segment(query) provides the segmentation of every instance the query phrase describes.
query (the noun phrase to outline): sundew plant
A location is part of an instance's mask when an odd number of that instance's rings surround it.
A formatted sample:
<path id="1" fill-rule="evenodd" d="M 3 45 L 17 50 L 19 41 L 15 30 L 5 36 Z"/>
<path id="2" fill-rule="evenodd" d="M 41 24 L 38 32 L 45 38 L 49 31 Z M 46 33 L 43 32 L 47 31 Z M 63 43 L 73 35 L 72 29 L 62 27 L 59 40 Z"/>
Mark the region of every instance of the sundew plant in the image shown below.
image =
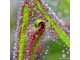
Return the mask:
<path id="1" fill-rule="evenodd" d="M 47 40 L 47 39 L 50 39 L 56 42 L 56 43 L 63 44 L 64 44 L 65 48 L 61 51 L 64 53 L 66 50 L 66 52 L 64 55 L 63 53 L 63 58 L 61 59 L 65 58 L 66 60 L 65 55 L 66 54 L 69 54 L 70 50 L 70 36 L 69 38 L 70 32 L 69 30 L 66 26 L 65 28 L 65 23 L 61 20 L 63 19 L 59 19 L 55 12 L 52 9 L 45 1 L 45 0 L 21 0 L 23 1 L 19 2 L 19 6 L 17 23 L 16 31 L 15 36 L 15 40 L 13 50 L 13 60 L 41 60 L 41 58 L 47 58 L 45 57 L 47 53 L 48 54 L 49 45 L 46 45 L 50 43 L 49 41 L 51 40 Z M 44 38 L 46 38 L 45 36 L 47 36 L 47 37 L 48 38 L 46 39 Z"/>

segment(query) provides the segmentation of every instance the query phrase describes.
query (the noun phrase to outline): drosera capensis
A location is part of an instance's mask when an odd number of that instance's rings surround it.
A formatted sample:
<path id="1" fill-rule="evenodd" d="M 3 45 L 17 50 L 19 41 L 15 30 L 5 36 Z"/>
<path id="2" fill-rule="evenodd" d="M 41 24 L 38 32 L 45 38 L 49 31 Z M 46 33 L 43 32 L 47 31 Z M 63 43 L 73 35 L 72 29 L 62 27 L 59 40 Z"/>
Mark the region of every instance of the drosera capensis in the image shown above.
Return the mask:
<path id="1" fill-rule="evenodd" d="M 48 51 L 45 49 L 50 47 L 44 44 L 45 43 L 49 42 L 46 40 L 45 39 L 46 34 L 48 39 L 51 38 L 52 38 L 53 42 L 54 41 L 58 39 L 62 39 L 62 42 L 58 42 L 61 43 L 63 43 L 64 42 L 68 49 L 70 49 L 70 39 L 68 35 L 69 34 L 71 34 L 66 30 L 64 29 L 66 28 L 65 25 L 63 25 L 62 21 L 59 21 L 57 15 L 56 17 L 55 13 L 50 10 L 49 9 L 51 8 L 47 7 L 47 3 L 46 5 L 43 0 L 28 0 L 24 1 L 21 1 L 19 4 L 18 18 L 17 22 L 17 26 L 15 36 L 15 41 L 13 51 L 14 49 L 13 54 L 13 60 L 38 60 L 38 57 L 42 57 L 44 58 L 43 54 L 47 54 L 44 52 Z"/>
<path id="2" fill-rule="evenodd" d="M 21 33 L 20 39 L 19 50 L 20 51 L 19 54 L 18 60 L 20 60 L 24 59 L 25 54 L 26 50 L 26 45 L 27 35 L 26 37 L 27 33 L 28 21 L 29 14 L 28 9 L 28 5 L 25 5 L 24 10 L 23 20 L 22 24 Z M 27 22 L 26 23 L 26 21 L 27 21 Z"/>
<path id="3" fill-rule="evenodd" d="M 56 22 L 52 19 L 51 18 L 49 15 L 48 13 L 47 15 L 47 13 L 42 6 L 38 0 L 35 0 L 39 8 L 46 18 L 55 30 L 60 37 L 70 49 L 70 39 L 64 31 L 60 28 Z"/>

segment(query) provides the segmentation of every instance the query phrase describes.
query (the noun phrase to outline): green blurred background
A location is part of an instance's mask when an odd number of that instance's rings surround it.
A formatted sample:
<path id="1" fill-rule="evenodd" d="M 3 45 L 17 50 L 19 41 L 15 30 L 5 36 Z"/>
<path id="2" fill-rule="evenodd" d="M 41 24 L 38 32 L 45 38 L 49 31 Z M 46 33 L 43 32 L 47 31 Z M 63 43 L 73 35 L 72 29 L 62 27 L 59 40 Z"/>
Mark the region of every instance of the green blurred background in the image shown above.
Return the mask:
<path id="1" fill-rule="evenodd" d="M 53 9 L 51 10 L 55 10 L 54 11 L 59 18 L 63 20 L 66 24 L 67 27 L 70 28 L 70 0 L 44 0 L 47 1 L 45 2 L 49 4 L 48 5 Z M 60 45 L 59 43 L 53 42 L 52 41 L 51 39 L 50 42 L 46 45 L 49 45 L 48 53 L 49 54 L 45 55 L 45 58 L 40 60 L 70 60 L 70 59 L 70 54 L 68 54 L 65 53 L 67 52 L 62 53 L 62 50 L 65 48 L 63 43 Z M 13 46 L 15 38 L 15 30 L 17 21 L 18 7 L 18 2 L 23 0 L 10 0 L 10 60 L 12 60 L 12 51 L 13 53 L 12 49 L 13 51 Z M 68 58 L 69 58 L 69 59 L 59 59 L 59 58 L 63 58 L 62 55 L 63 54 L 66 54 L 66 55 L 66 57 L 64 58 Z"/>

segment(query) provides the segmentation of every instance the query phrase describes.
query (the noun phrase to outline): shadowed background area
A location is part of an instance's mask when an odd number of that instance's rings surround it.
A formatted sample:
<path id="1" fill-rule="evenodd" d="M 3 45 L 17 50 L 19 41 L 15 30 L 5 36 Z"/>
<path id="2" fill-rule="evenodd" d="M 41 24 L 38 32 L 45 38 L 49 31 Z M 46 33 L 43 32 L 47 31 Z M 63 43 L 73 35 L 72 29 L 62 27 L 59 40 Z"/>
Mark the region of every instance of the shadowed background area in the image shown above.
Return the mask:
<path id="1" fill-rule="evenodd" d="M 68 27 L 70 29 L 70 22 L 69 21 L 70 21 L 70 0 L 45 0 L 47 4 L 48 3 L 48 5 L 51 7 L 59 18 L 62 19 L 66 23 L 66 27 Z M 15 29 L 16 29 L 16 23 L 17 23 L 17 14 L 18 14 L 18 2 L 23 0 L 10 0 L 10 60 L 12 60 L 12 56 L 13 54 L 12 53 L 13 53 L 13 45 L 14 45 L 14 41 L 15 41 Z M 62 53 L 63 48 L 64 49 L 64 47 L 63 44 L 59 45 L 59 43 L 56 43 L 56 42 L 52 42 L 52 40 L 51 39 L 48 45 L 49 45 L 48 54 L 45 57 L 44 59 L 41 59 L 41 60 L 59 60 L 59 58 L 62 58 L 62 54 L 65 54 L 65 53 Z M 66 58 L 70 58 L 70 55 L 68 54 L 66 55 Z M 69 59 L 66 59 L 69 60 Z M 45 37 L 45 38 L 47 38 Z M 42 57 L 41 57 L 42 58 Z M 61 60 L 61 59 L 60 59 Z"/>

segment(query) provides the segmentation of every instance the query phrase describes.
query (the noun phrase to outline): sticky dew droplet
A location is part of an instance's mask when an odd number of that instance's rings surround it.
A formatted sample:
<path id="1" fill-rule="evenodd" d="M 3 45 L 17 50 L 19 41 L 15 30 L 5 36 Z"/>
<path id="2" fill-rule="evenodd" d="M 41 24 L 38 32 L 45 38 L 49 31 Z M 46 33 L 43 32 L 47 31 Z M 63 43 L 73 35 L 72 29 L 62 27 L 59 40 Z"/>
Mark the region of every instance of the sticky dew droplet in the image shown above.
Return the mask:
<path id="1" fill-rule="evenodd" d="M 34 56 L 37 57 L 37 55 Z"/>
<path id="2" fill-rule="evenodd" d="M 67 54 L 69 54 L 69 51 L 67 51 Z"/>
<path id="3" fill-rule="evenodd" d="M 52 38 L 53 42 L 54 41 L 56 40 Z"/>
<path id="4" fill-rule="evenodd" d="M 66 48 L 65 48 L 66 50 L 68 49 Z"/>
<path id="5" fill-rule="evenodd" d="M 42 57 L 45 58 L 45 56 Z"/>
<path id="6" fill-rule="evenodd" d="M 61 45 L 61 43 L 58 44 Z"/>
<path id="7" fill-rule="evenodd" d="M 15 56 L 13 56 L 13 59 L 15 59 Z"/>
<path id="8" fill-rule="evenodd" d="M 47 38 L 50 38 L 49 34 Z"/>
<path id="9" fill-rule="evenodd" d="M 49 48 L 49 46 L 46 47 Z"/>
<path id="10" fill-rule="evenodd" d="M 66 50 L 62 50 L 63 54 L 65 51 Z"/>
<path id="11" fill-rule="evenodd" d="M 47 52 L 44 53 L 47 54 Z"/>
<path id="12" fill-rule="evenodd" d="M 64 48 L 66 45 L 63 45 Z"/>
<path id="13" fill-rule="evenodd" d="M 46 51 L 48 52 L 48 48 Z"/>

